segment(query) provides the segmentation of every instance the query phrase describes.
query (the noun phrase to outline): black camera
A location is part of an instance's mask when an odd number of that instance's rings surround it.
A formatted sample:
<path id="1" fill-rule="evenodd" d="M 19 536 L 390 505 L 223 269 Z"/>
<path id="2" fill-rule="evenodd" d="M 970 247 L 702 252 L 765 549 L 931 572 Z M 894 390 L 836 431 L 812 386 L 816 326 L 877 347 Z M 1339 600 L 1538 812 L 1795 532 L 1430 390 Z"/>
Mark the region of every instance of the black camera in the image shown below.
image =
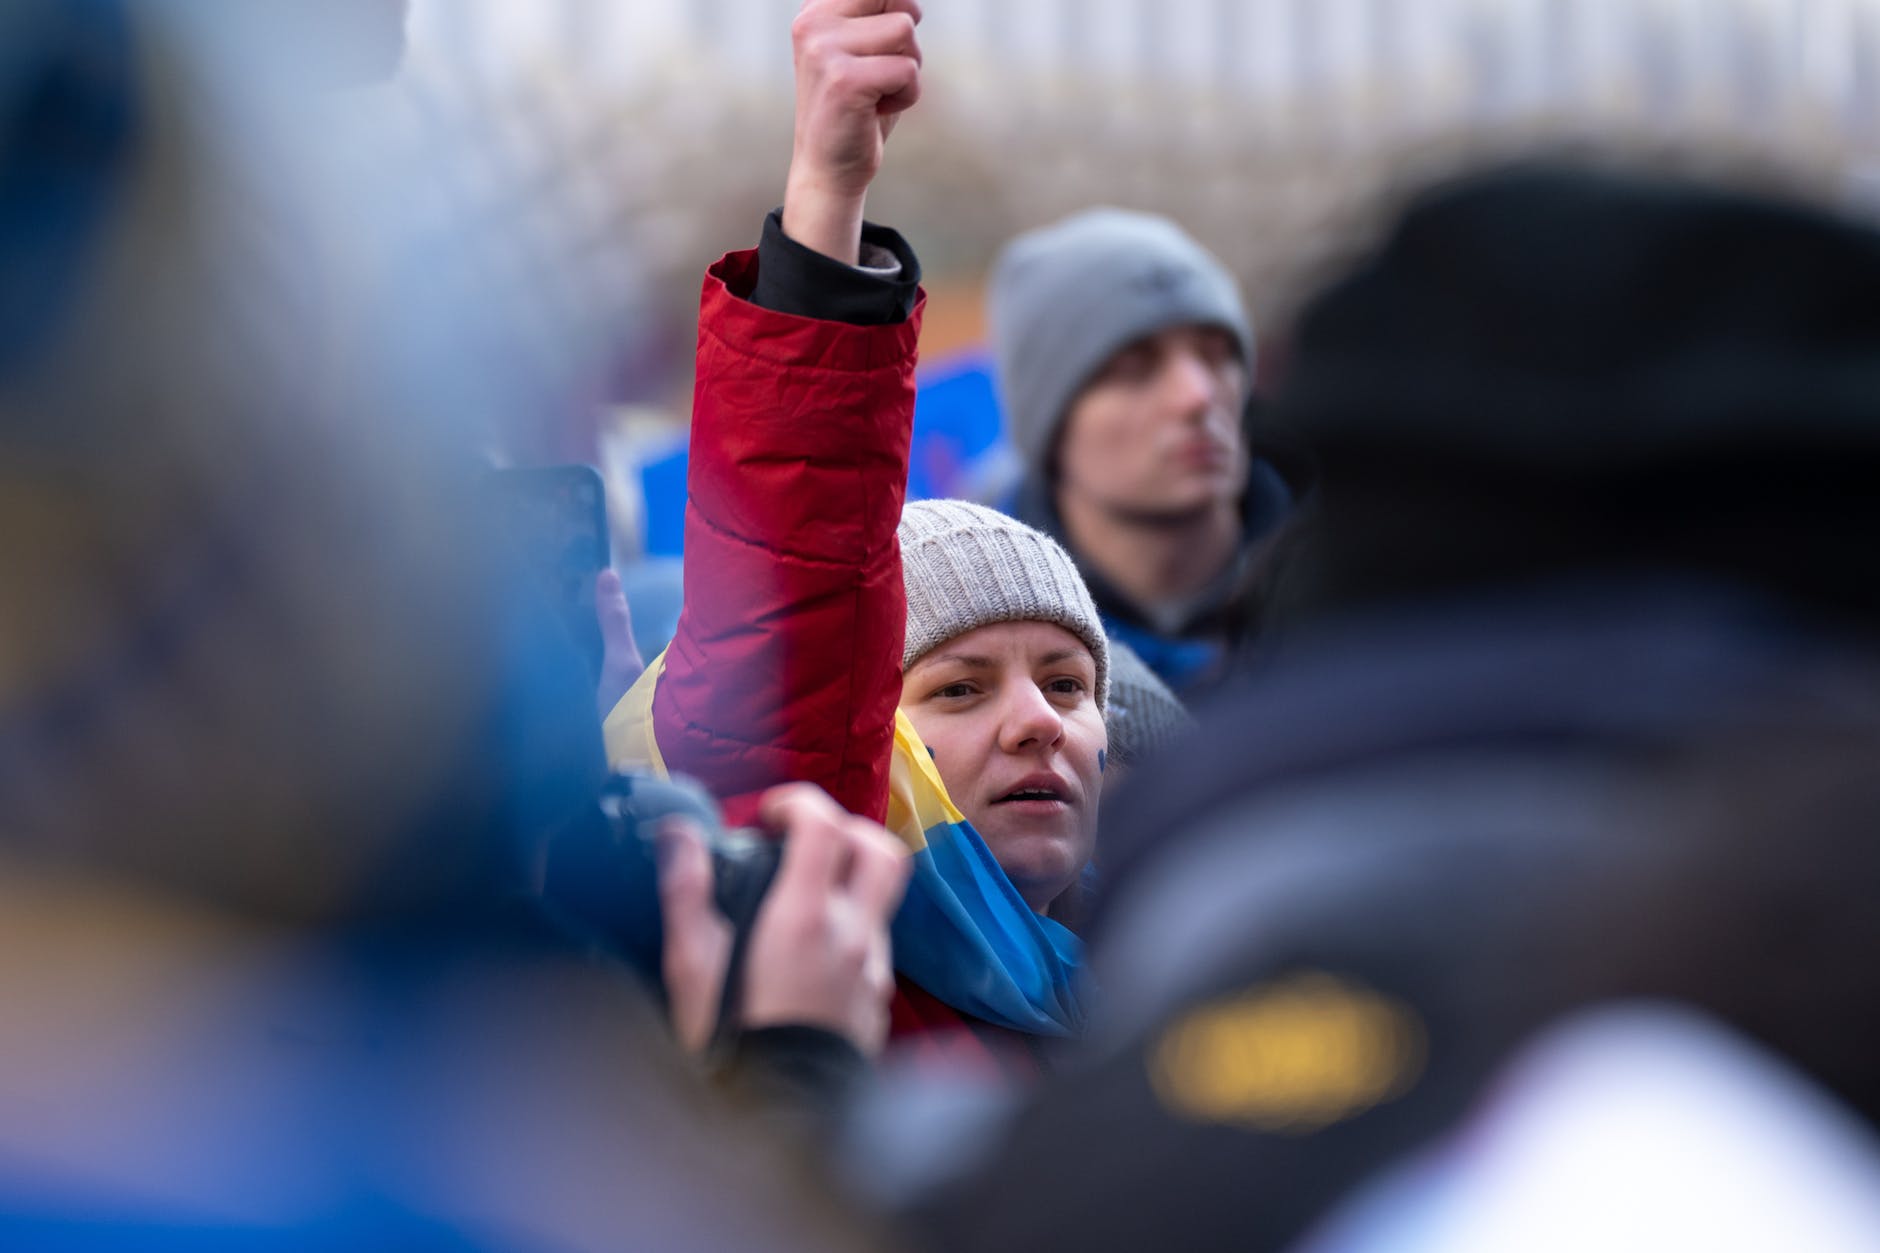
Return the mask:
<path id="1" fill-rule="evenodd" d="M 672 819 L 688 819 L 703 833 L 712 864 L 716 906 L 734 928 L 733 954 L 726 981 L 726 1010 L 733 1010 L 749 932 L 778 867 L 780 845 L 757 830 L 724 828 L 716 803 L 702 787 L 687 779 L 618 774 L 609 777 L 596 802 L 549 840 L 542 892 L 553 914 L 585 940 L 637 970 L 654 988 L 661 988 L 663 935 L 653 834 L 659 823 Z"/>

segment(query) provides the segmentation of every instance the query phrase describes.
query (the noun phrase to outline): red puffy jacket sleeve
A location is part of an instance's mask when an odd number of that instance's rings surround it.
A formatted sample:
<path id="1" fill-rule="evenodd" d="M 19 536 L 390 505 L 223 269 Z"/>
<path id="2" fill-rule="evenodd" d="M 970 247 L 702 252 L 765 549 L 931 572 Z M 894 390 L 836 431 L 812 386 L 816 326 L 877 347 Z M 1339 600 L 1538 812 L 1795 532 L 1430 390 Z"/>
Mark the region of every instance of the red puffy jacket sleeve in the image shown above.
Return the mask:
<path id="1" fill-rule="evenodd" d="M 702 298 L 686 510 L 683 609 L 652 700 L 654 734 L 667 768 L 698 779 L 726 802 L 730 821 L 747 822 L 755 793 L 781 782 L 803 780 L 821 785 L 850 811 L 881 821 L 885 814 L 906 607 L 896 531 L 906 491 L 920 307 L 904 324 L 861 326 L 791 316 L 748 303 L 757 270 L 756 252 L 730 253 L 708 272 Z"/>

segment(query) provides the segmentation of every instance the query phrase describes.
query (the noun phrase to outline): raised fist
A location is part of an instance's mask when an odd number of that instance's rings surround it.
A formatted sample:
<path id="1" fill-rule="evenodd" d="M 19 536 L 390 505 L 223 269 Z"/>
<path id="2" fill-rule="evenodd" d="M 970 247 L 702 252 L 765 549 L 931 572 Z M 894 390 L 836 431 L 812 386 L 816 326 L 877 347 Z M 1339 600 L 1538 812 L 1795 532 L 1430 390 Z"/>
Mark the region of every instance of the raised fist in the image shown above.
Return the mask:
<path id="1" fill-rule="evenodd" d="M 885 142 L 900 113 L 915 104 L 920 92 L 921 55 L 916 34 L 921 11 L 915 0 L 807 0 L 792 26 L 796 84 L 795 138 L 783 225 L 786 233 L 805 245 L 853 264 L 858 251 L 863 199 L 881 164 Z"/>

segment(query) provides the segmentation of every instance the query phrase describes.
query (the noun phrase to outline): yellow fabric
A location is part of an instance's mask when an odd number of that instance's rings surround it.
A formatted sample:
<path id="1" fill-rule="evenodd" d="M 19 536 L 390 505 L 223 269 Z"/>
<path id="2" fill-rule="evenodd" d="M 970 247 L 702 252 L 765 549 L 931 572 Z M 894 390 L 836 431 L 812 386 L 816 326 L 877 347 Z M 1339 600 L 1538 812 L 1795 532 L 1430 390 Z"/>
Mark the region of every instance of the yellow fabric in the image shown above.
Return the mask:
<path id="1" fill-rule="evenodd" d="M 941 823 L 963 823 L 965 818 L 952 802 L 929 752 L 905 712 L 897 709 L 886 826 L 906 843 L 915 853 L 927 846 L 926 832 Z"/>
<path id="2" fill-rule="evenodd" d="M 897 709 L 886 826 L 915 853 L 927 847 L 925 832 L 937 824 L 965 822 L 964 816 L 954 805 L 922 740 L 905 713 Z M 616 771 L 649 773 L 662 778 L 670 774 L 657 744 L 653 715 L 654 692 L 665 667 L 666 654 L 663 650 L 622 698 L 604 721 L 603 730 L 607 763 Z"/>
<path id="3" fill-rule="evenodd" d="M 668 777 L 669 773 L 656 742 L 653 718 L 653 697 L 658 680 L 665 668 L 666 652 L 662 649 L 603 722 L 605 754 L 610 768 L 619 772 L 649 773 L 660 778 Z"/>

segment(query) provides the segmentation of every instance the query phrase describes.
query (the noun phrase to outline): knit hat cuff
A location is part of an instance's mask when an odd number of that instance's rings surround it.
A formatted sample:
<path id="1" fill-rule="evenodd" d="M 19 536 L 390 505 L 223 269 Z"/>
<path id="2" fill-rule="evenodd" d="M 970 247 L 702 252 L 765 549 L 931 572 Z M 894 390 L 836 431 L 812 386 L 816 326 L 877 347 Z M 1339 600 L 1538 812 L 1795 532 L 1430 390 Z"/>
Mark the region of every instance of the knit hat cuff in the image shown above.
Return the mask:
<path id="1" fill-rule="evenodd" d="M 902 666 L 904 671 L 943 642 L 985 625 L 1013 621 L 1043 621 L 1062 627 L 1089 647 L 1095 664 L 1095 695 L 1100 708 L 1108 705 L 1109 664 L 1107 639 L 1089 592 L 1069 555 L 1052 539 L 994 510 L 961 502 L 929 501 L 909 505 L 900 530 L 908 613 Z"/>

